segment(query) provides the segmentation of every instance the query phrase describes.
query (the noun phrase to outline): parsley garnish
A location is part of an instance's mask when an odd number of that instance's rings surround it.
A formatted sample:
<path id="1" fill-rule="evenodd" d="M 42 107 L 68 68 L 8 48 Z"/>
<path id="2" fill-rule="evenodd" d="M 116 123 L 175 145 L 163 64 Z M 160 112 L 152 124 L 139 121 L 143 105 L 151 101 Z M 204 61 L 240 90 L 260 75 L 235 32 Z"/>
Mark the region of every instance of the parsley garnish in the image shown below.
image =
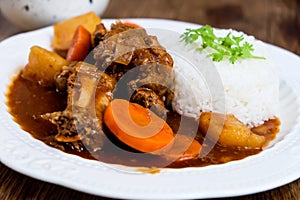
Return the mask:
<path id="1" fill-rule="evenodd" d="M 186 29 L 186 32 L 181 35 L 181 39 L 187 44 L 190 44 L 196 41 L 200 36 L 202 40 L 201 48 L 198 48 L 198 51 L 209 47 L 215 50 L 215 52 L 208 55 L 214 61 L 219 62 L 225 58 L 223 57 L 228 57 L 229 60 L 233 65 L 238 58 L 245 59 L 249 58 L 260 59 L 265 59 L 264 57 L 256 56 L 252 55 L 252 51 L 254 51 L 253 45 L 247 42 L 241 43 L 244 39 L 243 35 L 238 37 L 232 35 L 231 32 L 226 35 L 228 36 L 224 37 L 218 37 L 214 34 L 212 26 L 206 25 L 202 27 L 197 29 Z"/>

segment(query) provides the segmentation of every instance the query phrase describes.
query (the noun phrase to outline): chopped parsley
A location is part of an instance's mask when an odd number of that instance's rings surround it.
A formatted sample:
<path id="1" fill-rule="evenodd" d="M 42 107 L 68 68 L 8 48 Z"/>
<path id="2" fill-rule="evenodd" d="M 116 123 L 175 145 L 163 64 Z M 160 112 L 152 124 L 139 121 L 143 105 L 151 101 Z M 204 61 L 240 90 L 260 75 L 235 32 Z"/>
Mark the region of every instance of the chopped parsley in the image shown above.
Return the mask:
<path id="1" fill-rule="evenodd" d="M 198 40 L 199 37 L 201 37 L 202 41 L 201 47 L 197 50 L 202 50 L 209 47 L 215 51 L 208 55 L 214 61 L 218 62 L 222 61 L 225 57 L 228 58 L 231 63 L 234 64 L 238 58 L 245 59 L 249 58 L 260 59 L 266 59 L 263 57 L 251 55 L 254 50 L 253 45 L 247 42 L 241 43 L 245 39 L 242 35 L 237 37 L 232 35 L 230 31 L 226 37 L 218 37 L 214 34 L 212 26 L 206 25 L 202 27 L 197 29 L 186 29 L 186 32 L 181 35 L 181 39 L 187 44 L 190 44 Z"/>

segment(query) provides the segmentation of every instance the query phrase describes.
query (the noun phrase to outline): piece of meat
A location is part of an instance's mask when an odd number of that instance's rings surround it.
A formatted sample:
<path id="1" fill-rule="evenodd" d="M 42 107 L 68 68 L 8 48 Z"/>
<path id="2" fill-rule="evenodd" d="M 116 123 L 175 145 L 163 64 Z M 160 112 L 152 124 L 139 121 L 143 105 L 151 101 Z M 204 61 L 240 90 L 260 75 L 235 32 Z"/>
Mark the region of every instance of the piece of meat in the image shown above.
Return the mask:
<path id="1" fill-rule="evenodd" d="M 121 93 L 126 93 L 130 96 L 123 95 L 122 98 L 129 99 L 132 94 L 140 92 L 137 91 L 140 87 L 149 89 L 159 97 L 160 101 L 170 109 L 171 109 L 171 102 L 174 96 L 172 91 L 173 77 L 172 69 L 173 65 L 173 60 L 170 54 L 167 53 L 166 49 L 161 46 L 157 39 L 157 37 L 148 35 L 145 29 L 141 28 L 134 28 L 121 23 L 119 20 L 116 24 L 112 24 L 111 28 L 112 29 L 105 34 L 97 47 L 93 51 L 94 55 L 95 65 L 101 70 L 119 80 L 128 72 L 130 72 L 123 83 L 117 91 Z M 141 105 L 146 106 L 142 101 L 138 101 Z M 146 100 L 148 95 L 143 94 Z M 137 70 L 132 70 L 134 68 Z"/>
<path id="2" fill-rule="evenodd" d="M 165 117 L 166 119 L 166 110 L 164 104 L 164 103 L 160 98 L 155 92 L 148 88 L 138 88 L 132 96 L 131 95 L 130 101 L 134 103 L 136 103 L 143 106 L 144 107 L 150 109 L 159 116 L 164 119 Z"/>
<path id="3" fill-rule="evenodd" d="M 172 92 L 174 80 L 174 76 L 173 69 L 170 67 L 164 65 L 154 64 L 150 64 L 152 65 L 148 65 L 142 66 L 133 71 L 131 75 L 131 80 L 127 82 L 129 83 L 127 85 L 129 94 L 133 94 L 138 88 L 147 88 L 156 93 L 157 96 L 163 101 L 166 108 L 171 109 L 171 107 L 172 101 L 174 97 L 174 93 Z"/>
<path id="4" fill-rule="evenodd" d="M 66 66 L 63 66 L 62 71 L 58 74 L 57 74 L 55 78 L 55 82 L 56 90 L 61 93 L 66 93 L 68 88 L 68 79 L 71 74 L 74 73 L 74 67 L 76 64 L 76 62 L 72 62 L 72 63 Z"/>
<path id="5" fill-rule="evenodd" d="M 57 142 L 70 143 L 76 144 L 79 142 L 83 143 L 86 148 L 93 151 L 101 149 L 105 139 L 102 129 L 102 116 L 105 109 L 112 97 L 112 91 L 115 87 L 116 81 L 115 79 L 100 71 L 93 65 L 81 62 L 79 62 L 74 66 L 73 73 L 68 78 L 68 97 L 67 108 L 63 111 L 43 114 L 41 117 L 48 120 L 57 126 L 57 130 L 58 132 L 55 138 Z M 74 144 L 74 149 L 78 150 L 75 145 Z"/>
<path id="6" fill-rule="evenodd" d="M 154 63 L 171 67 L 173 66 L 173 60 L 171 56 L 167 53 L 165 49 L 159 48 L 157 48 L 153 47 L 155 48 L 138 49 L 134 51 L 133 57 L 131 62 L 133 66 L 140 66 L 149 64 Z M 156 47 L 158 45 L 157 38 L 152 36 L 151 36 L 148 38 L 147 39 L 155 42 L 151 43 L 148 44 L 152 44 L 148 46 L 152 46 L 154 43 Z"/>
<path id="7" fill-rule="evenodd" d="M 106 72 L 110 75 L 116 75 L 115 77 L 119 79 L 121 76 L 134 67 L 147 64 L 154 63 L 166 65 L 172 67 L 173 65 L 173 59 L 159 43 L 156 37 L 148 35 L 145 29 L 139 28 L 134 28 L 121 23 L 119 20 L 117 23 L 112 25 L 111 30 L 106 33 L 102 40 L 97 47 L 93 50 L 94 56 L 96 66 L 100 69 Z"/>
<path id="8" fill-rule="evenodd" d="M 94 32 L 93 31 L 92 38 L 92 43 L 93 47 L 96 47 L 99 43 L 99 42 L 103 40 L 103 38 L 107 32 L 107 30 L 103 23 L 101 23 L 97 25 Z"/>
<path id="9" fill-rule="evenodd" d="M 105 40 L 112 36 L 128 30 L 135 29 L 134 27 L 130 26 L 127 25 L 121 22 L 121 20 L 116 20 L 116 23 L 112 23 L 110 29 L 110 31 L 105 34 L 105 37 L 104 35 L 103 40 Z"/>
<path id="10" fill-rule="evenodd" d="M 104 144 L 104 139 L 102 131 L 97 121 L 88 115 L 83 115 L 86 113 L 83 109 L 83 112 L 79 114 L 76 114 L 69 109 L 68 110 L 51 113 L 42 114 L 42 118 L 46 119 L 57 126 L 58 133 L 54 138 L 56 142 L 61 143 L 67 143 L 74 144 L 72 148 L 78 151 L 83 150 L 82 146 L 84 146 L 90 150 L 95 151 L 101 148 Z"/>

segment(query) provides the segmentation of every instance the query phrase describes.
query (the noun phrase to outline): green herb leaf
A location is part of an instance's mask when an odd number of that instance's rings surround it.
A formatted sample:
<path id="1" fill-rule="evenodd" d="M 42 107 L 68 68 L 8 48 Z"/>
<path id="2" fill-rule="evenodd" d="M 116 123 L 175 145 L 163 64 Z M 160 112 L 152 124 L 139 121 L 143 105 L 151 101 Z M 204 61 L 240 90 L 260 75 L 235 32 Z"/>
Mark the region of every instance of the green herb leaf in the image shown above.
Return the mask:
<path id="1" fill-rule="evenodd" d="M 211 60 L 218 62 L 222 61 L 226 56 L 233 65 L 239 58 L 242 59 L 252 58 L 257 59 L 266 59 L 262 57 L 251 55 L 254 50 L 253 45 L 247 42 L 241 43 L 245 38 L 242 36 L 234 36 L 229 32 L 225 38 L 215 36 L 212 26 L 206 25 L 202 27 L 197 29 L 186 29 L 186 32 L 181 35 L 181 39 L 187 44 L 190 44 L 197 41 L 201 36 L 202 41 L 201 48 L 197 49 L 202 50 L 206 48 L 212 48 L 215 52 L 208 55 L 213 59 Z"/>

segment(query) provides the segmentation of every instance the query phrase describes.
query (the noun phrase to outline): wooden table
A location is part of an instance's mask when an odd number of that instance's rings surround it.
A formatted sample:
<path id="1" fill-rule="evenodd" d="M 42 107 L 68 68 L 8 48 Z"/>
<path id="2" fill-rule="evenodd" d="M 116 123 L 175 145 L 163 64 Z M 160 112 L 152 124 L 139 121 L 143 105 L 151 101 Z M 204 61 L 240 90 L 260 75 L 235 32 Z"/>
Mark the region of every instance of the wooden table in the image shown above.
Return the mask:
<path id="1" fill-rule="evenodd" d="M 220 0 L 216 1 L 198 0 L 112 0 L 102 18 L 161 18 L 185 21 L 201 24 L 209 24 L 216 27 L 229 28 L 240 30 L 252 35 L 266 42 L 274 44 L 300 55 L 300 0 Z M 83 193 L 45 182 L 39 181 L 16 172 L 8 168 L 0 162 L 0 199 L 98 199 L 98 197 Z M 239 197 L 235 197 L 235 199 L 300 199 L 300 179 L 289 184 L 269 191 L 256 194 Z M 0 13 L 0 41 L 14 34 L 21 32 L 18 28 L 14 26 L 4 19 Z"/>

